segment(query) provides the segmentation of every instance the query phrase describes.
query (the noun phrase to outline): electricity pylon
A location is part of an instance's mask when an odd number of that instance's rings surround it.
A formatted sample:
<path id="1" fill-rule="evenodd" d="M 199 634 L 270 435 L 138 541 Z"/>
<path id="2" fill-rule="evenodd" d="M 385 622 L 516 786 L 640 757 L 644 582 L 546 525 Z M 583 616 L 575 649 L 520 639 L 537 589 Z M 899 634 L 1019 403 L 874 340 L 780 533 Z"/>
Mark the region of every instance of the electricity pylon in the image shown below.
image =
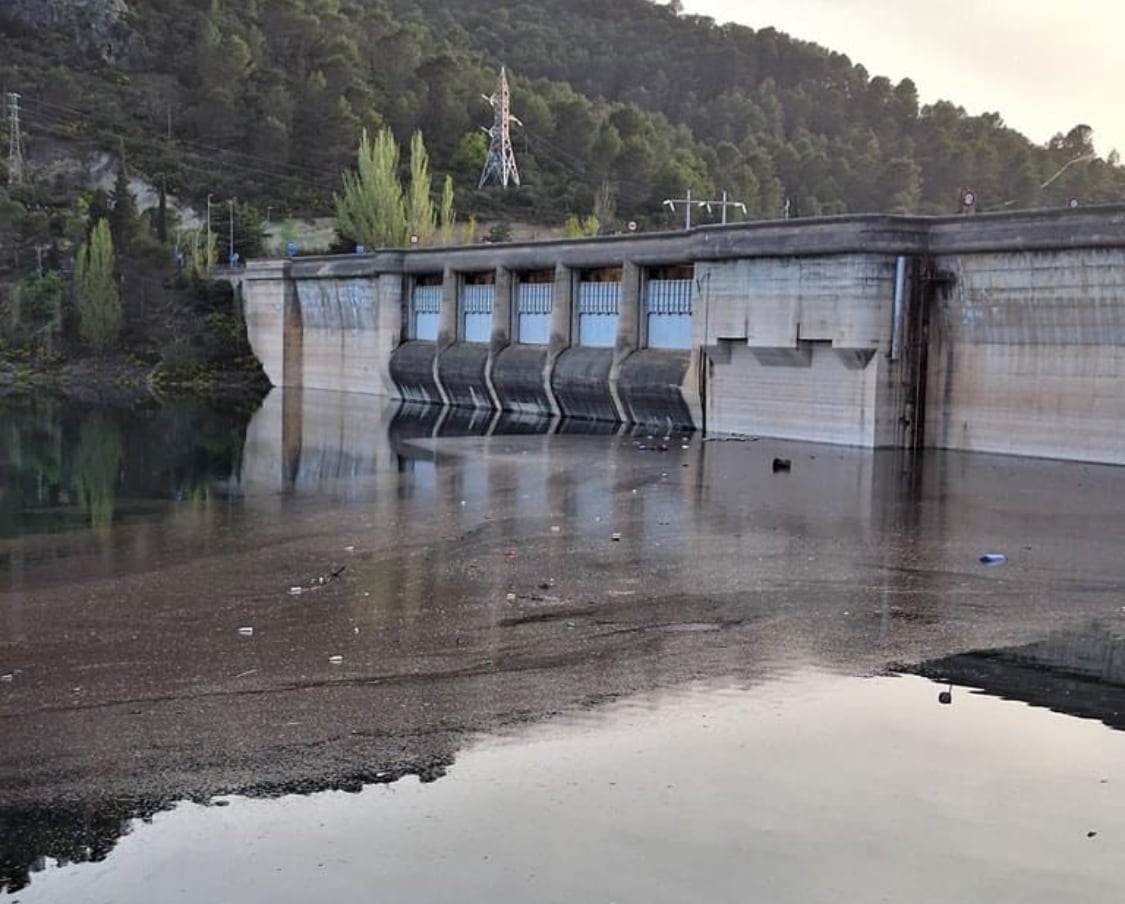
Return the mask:
<path id="1" fill-rule="evenodd" d="M 491 96 L 484 97 L 494 109 L 494 121 L 492 127 L 484 130 L 490 137 L 490 145 L 478 188 L 482 188 L 493 180 L 506 189 L 510 184 L 520 185 L 520 179 L 511 139 L 511 126 L 513 122 L 522 126 L 522 122 L 510 113 L 510 91 L 506 73 L 506 67 L 501 66 L 496 92 Z"/>
<path id="2" fill-rule="evenodd" d="M 20 94 L 11 91 L 7 95 L 9 122 L 8 184 L 17 184 L 22 183 L 24 163 L 19 104 Z"/>

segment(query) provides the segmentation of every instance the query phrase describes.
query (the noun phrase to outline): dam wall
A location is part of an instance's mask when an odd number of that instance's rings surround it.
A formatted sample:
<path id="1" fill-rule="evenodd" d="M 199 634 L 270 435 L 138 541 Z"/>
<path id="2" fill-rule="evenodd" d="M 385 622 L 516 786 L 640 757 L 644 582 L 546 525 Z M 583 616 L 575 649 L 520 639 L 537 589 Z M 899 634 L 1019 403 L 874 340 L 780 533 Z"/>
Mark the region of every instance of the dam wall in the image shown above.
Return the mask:
<path id="1" fill-rule="evenodd" d="M 365 393 L 468 410 L 694 428 L 713 434 L 746 434 L 878 448 L 942 448 L 1118 462 L 1125 459 L 1125 206 L 946 217 L 857 216 L 701 227 L 692 231 L 545 242 L 383 251 L 370 254 L 249 263 L 242 281 L 250 340 L 273 384 L 280 386 Z"/>

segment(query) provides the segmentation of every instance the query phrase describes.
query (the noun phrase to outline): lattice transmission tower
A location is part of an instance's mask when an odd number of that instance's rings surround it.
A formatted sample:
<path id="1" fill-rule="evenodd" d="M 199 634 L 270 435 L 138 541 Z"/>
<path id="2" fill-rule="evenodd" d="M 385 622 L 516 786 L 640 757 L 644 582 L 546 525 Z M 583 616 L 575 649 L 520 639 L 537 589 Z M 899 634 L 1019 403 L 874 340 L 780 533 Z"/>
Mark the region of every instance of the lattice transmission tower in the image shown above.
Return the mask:
<path id="1" fill-rule="evenodd" d="M 9 128 L 9 148 L 7 169 L 9 185 L 22 183 L 24 165 L 24 157 L 21 128 L 19 103 L 20 95 L 14 92 L 8 92 L 7 97 Z"/>
<path id="2" fill-rule="evenodd" d="M 494 121 L 491 127 L 483 130 L 490 136 L 490 145 L 478 187 L 481 188 L 493 181 L 505 188 L 511 184 L 520 185 L 520 179 L 511 138 L 511 126 L 513 122 L 522 127 L 522 122 L 511 114 L 510 105 L 510 91 L 505 68 L 502 65 L 496 91 L 493 95 L 484 97 L 494 109 Z"/>

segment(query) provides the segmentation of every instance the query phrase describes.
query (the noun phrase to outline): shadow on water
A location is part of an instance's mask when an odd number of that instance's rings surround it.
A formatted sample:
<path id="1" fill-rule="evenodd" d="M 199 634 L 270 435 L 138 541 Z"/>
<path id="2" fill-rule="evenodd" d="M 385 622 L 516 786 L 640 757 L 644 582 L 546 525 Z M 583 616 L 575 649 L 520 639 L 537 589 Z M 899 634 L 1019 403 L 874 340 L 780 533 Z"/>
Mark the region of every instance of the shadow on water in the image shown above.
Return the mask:
<path id="1" fill-rule="evenodd" d="M 928 678 L 951 689 L 958 687 L 1080 718 L 1097 720 L 1114 730 L 1125 730 L 1125 635 L 1101 623 L 1094 623 L 1085 630 L 1058 632 L 1039 642 L 997 649 L 974 651 L 929 661 L 902 671 Z"/>

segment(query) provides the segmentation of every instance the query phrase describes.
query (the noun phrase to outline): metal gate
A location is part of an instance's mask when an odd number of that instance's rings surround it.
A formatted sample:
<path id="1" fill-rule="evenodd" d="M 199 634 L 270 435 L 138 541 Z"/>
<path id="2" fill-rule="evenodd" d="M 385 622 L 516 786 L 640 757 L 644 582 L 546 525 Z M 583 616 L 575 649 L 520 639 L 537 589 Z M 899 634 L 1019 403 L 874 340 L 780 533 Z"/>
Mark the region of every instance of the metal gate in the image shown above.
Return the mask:
<path id="1" fill-rule="evenodd" d="M 692 319 L 693 279 L 651 279 L 646 283 L 645 302 L 647 347 L 658 349 L 690 349 L 692 345 Z"/>
<path id="2" fill-rule="evenodd" d="M 578 286 L 577 323 L 577 345 L 587 347 L 612 347 L 616 346 L 620 298 L 621 283 L 608 281 L 603 282 L 581 281 Z"/>
<path id="3" fill-rule="evenodd" d="M 417 340 L 436 341 L 438 335 L 440 307 L 443 289 L 442 285 L 423 285 L 415 284 L 412 290 L 411 297 L 410 338 Z"/>
<path id="4" fill-rule="evenodd" d="M 553 304 L 554 282 L 519 282 L 517 290 L 517 307 L 516 342 L 524 344 L 547 344 L 549 339 L 551 314 Z"/>
<path id="5" fill-rule="evenodd" d="M 462 339 L 466 342 L 488 343 L 491 338 L 494 286 L 490 284 L 466 284 L 461 287 Z"/>

